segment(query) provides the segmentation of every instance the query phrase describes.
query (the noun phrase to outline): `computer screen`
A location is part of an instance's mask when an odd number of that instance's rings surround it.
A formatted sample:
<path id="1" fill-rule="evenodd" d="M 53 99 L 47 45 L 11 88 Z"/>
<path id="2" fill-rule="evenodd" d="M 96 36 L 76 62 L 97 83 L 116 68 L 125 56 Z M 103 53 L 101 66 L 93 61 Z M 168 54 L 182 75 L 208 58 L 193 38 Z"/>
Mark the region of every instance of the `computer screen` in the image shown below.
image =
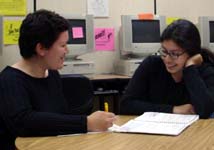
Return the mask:
<path id="1" fill-rule="evenodd" d="M 198 28 L 200 33 L 201 39 L 201 43 L 202 47 L 208 48 L 214 52 L 214 17 L 208 16 L 201 16 L 200 18 L 199 16 L 198 23 Z"/>
<path id="2" fill-rule="evenodd" d="M 85 53 L 92 52 L 94 49 L 94 24 L 93 15 L 84 15 L 86 16 L 78 15 L 68 15 L 62 14 L 62 16 L 66 18 L 68 21 L 70 26 L 69 27 L 69 39 L 67 45 L 69 53 L 66 55 L 66 59 L 67 61 L 71 59 L 77 59 L 77 57 Z"/>
<path id="3" fill-rule="evenodd" d="M 133 43 L 156 43 L 160 42 L 160 25 L 159 20 L 132 20 L 132 35 Z"/>
<path id="4" fill-rule="evenodd" d="M 143 20 L 138 18 L 138 16 L 130 15 L 122 15 L 121 18 L 120 40 L 120 48 L 121 56 L 123 57 L 130 56 L 130 55 L 134 57 L 144 57 L 152 54 L 156 52 L 160 47 L 160 36 L 162 32 L 166 26 L 165 17 L 163 16 L 155 16 L 154 19 L 150 20 Z"/>
<path id="5" fill-rule="evenodd" d="M 86 20 L 84 19 L 68 19 L 69 25 L 70 25 L 69 28 L 69 37 L 68 44 L 86 44 Z M 77 30 L 78 28 L 81 30 L 78 30 L 82 33 L 80 33 L 76 30 L 77 31 L 73 30 L 76 28 Z M 76 34 L 79 33 L 79 37 L 78 35 L 74 35 Z"/>

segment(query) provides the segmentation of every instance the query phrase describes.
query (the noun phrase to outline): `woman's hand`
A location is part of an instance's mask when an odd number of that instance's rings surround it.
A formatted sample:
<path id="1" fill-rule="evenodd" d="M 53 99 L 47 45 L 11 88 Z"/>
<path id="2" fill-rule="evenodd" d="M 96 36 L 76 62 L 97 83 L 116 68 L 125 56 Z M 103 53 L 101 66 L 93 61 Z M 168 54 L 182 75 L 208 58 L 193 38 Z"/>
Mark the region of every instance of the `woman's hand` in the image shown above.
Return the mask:
<path id="1" fill-rule="evenodd" d="M 183 104 L 185 105 L 174 106 L 173 109 L 173 113 L 178 114 L 195 114 L 195 111 L 193 105 L 189 104 Z"/>
<path id="2" fill-rule="evenodd" d="M 201 55 L 202 54 L 197 54 L 193 56 L 188 59 L 185 65 L 185 67 L 187 67 L 193 65 L 201 65 L 203 61 L 203 59 Z"/>
<path id="3" fill-rule="evenodd" d="M 113 123 L 116 119 L 116 118 L 115 114 L 108 112 L 101 111 L 97 111 L 93 113 L 87 117 L 87 127 L 88 131 L 105 131 L 110 127 L 114 124 Z"/>

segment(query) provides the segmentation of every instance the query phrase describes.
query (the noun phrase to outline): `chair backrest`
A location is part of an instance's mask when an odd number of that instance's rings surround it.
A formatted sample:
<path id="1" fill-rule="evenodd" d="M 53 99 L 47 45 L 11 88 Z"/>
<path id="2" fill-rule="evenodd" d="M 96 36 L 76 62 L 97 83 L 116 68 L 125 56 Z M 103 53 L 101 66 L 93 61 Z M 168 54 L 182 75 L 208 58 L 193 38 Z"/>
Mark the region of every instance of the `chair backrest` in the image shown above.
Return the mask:
<path id="1" fill-rule="evenodd" d="M 62 82 L 63 92 L 65 97 L 68 101 L 69 105 L 69 109 L 70 109 L 72 114 L 79 114 L 79 115 L 83 114 L 88 115 L 92 112 L 93 104 L 93 89 L 91 81 L 86 77 L 82 75 L 63 75 L 61 76 Z"/>

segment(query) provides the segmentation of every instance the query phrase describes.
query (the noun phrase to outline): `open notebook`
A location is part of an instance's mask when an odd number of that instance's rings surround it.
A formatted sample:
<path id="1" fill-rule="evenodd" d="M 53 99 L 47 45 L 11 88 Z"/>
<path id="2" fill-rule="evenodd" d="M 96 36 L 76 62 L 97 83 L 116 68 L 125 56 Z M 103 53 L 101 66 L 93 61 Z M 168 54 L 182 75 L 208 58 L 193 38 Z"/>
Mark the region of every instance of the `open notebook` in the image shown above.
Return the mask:
<path id="1" fill-rule="evenodd" d="M 145 112 L 144 114 L 134 119 L 129 121 L 123 125 L 122 126 L 112 125 L 114 126 L 108 129 L 111 131 L 117 132 L 138 133 L 142 133 L 157 134 L 174 135 L 178 135 L 186 128 L 199 119 L 199 116 L 197 115 L 192 115 L 172 114 L 168 113 L 150 112 Z"/>

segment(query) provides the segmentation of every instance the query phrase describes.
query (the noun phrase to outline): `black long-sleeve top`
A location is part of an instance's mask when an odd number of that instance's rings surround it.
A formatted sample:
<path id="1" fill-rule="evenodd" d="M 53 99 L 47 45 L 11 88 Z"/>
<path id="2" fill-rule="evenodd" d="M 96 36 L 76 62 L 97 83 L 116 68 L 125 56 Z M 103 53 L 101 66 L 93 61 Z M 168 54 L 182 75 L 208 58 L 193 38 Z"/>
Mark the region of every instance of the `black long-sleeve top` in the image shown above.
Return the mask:
<path id="1" fill-rule="evenodd" d="M 57 71 L 49 70 L 49 75 L 45 78 L 36 78 L 32 77 L 17 69 L 7 66 L 2 72 L 0 76 L 1 89 L 0 94 L 0 109 L 1 115 L 5 124 L 12 136 L 47 136 L 65 134 L 78 133 L 82 133 L 87 132 L 87 121 L 86 116 L 77 115 L 73 115 L 69 113 L 68 107 L 68 103 L 63 95 L 61 82 L 60 77 Z"/>
<path id="2" fill-rule="evenodd" d="M 138 115 L 143 113 L 147 111 L 164 112 L 172 113 L 174 106 L 183 105 L 188 103 L 193 105 L 196 112 L 202 118 L 208 118 L 212 112 L 214 112 L 214 66 L 208 63 L 204 63 L 200 66 L 196 66 L 192 65 L 183 69 L 183 81 L 176 83 L 173 79 L 171 75 L 166 69 L 164 64 L 162 60 L 159 56 L 148 56 L 140 65 L 136 71 L 131 79 L 123 97 L 122 96 L 121 104 L 120 108 L 121 114 L 133 114 Z"/>

